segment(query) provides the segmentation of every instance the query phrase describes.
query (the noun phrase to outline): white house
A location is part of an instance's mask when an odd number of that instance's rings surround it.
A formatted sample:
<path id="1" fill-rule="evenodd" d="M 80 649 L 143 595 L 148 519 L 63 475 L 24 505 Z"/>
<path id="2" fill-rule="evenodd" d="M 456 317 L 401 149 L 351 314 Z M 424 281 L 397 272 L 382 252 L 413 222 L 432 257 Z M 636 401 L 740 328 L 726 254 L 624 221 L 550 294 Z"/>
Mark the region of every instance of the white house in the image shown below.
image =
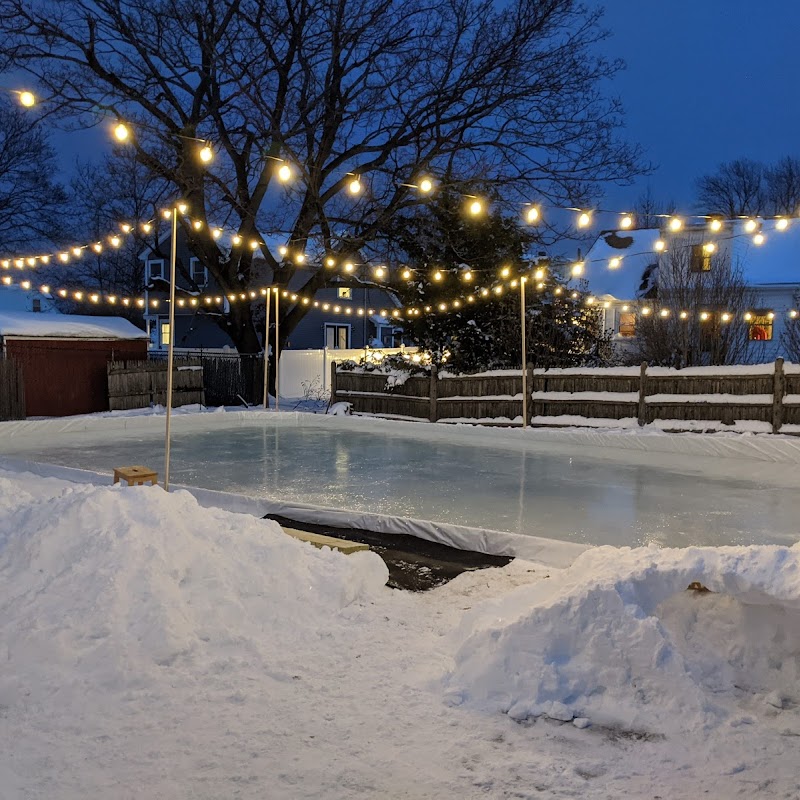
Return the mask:
<path id="1" fill-rule="evenodd" d="M 623 353 L 635 349 L 637 321 L 643 310 L 653 313 L 664 304 L 659 296 L 659 284 L 675 286 L 675 252 L 684 253 L 683 268 L 690 273 L 732 268 L 740 271 L 746 284 L 756 296 L 755 306 L 747 311 L 748 333 L 752 346 L 748 348 L 748 361 L 767 361 L 783 355 L 782 332 L 796 317 L 800 308 L 800 220 L 741 220 L 715 223 L 685 224 L 676 232 L 668 228 L 606 231 L 601 233 L 586 255 L 583 274 L 592 293 L 603 306 L 606 328 L 612 330 L 615 342 Z M 684 310 L 675 308 L 664 313 L 679 313 Z M 672 270 L 672 278 L 665 270 Z"/>
<path id="2" fill-rule="evenodd" d="M 0 283 L 0 312 L 12 312 L 59 313 L 55 306 L 51 295 L 43 293 L 33 288 L 27 290 L 18 284 L 6 286 Z"/>

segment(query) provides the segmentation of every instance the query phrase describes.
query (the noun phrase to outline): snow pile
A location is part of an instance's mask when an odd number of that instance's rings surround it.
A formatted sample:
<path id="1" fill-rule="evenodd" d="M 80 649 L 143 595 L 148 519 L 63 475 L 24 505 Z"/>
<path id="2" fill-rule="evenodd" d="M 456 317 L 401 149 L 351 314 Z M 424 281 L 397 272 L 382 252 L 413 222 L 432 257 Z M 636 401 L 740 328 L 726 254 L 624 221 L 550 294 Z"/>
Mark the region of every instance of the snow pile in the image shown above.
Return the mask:
<path id="1" fill-rule="evenodd" d="M 595 723 L 634 730 L 700 729 L 718 723 L 729 713 L 722 698 L 746 694 L 750 701 L 781 709 L 800 702 L 800 547 L 690 548 L 679 550 L 599 548 L 585 552 L 558 579 L 522 588 L 478 608 L 463 620 L 454 671 L 449 677 L 448 699 L 453 704 L 466 703 L 485 710 L 500 710 L 519 720 L 542 715 L 561 720 L 588 719 Z M 684 591 L 696 581 L 715 594 Z"/>
<path id="2" fill-rule="evenodd" d="M 352 602 L 372 597 L 389 577 L 381 558 L 369 552 L 347 556 L 303 544 L 281 533 L 276 523 L 226 511 L 202 508 L 187 492 L 165 493 L 160 487 L 95 487 L 29 477 L 35 495 L 20 488 L 26 484 L 0 471 L 0 640 L 3 644 L 0 707 L 68 692 L 69 697 L 102 689 L 117 693 L 142 689 L 163 679 L 170 668 L 188 678 L 245 658 L 251 664 L 270 671 L 299 639 L 323 635 L 331 618 Z"/>

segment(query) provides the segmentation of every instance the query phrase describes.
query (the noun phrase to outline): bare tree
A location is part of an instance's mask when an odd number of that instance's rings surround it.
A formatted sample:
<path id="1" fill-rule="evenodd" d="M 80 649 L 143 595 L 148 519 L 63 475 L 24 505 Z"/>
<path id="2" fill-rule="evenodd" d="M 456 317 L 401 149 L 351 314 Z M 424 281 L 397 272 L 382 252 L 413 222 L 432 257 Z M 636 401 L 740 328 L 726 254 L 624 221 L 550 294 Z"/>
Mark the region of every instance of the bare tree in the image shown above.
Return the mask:
<path id="1" fill-rule="evenodd" d="M 29 115 L 0 98 L 0 248 L 4 253 L 31 252 L 31 246 L 50 242 L 59 232 L 65 194 L 55 180 L 56 170 L 55 155 L 42 131 Z"/>
<path id="2" fill-rule="evenodd" d="M 640 194 L 632 210 L 634 215 L 636 227 L 640 229 L 658 228 L 664 224 L 664 218 L 675 213 L 677 205 L 673 200 L 666 200 L 658 198 L 653 194 L 652 187 L 648 185 L 644 192 Z"/>
<path id="3" fill-rule="evenodd" d="M 254 277 L 252 241 L 262 242 L 261 250 L 279 285 L 285 285 L 296 272 L 297 256 L 304 252 L 315 265 L 331 254 L 340 259 L 358 257 L 400 209 L 421 201 L 412 184 L 426 171 L 456 190 L 462 182 L 480 178 L 488 188 L 503 186 L 506 199 L 565 198 L 574 190 L 593 191 L 604 181 L 627 181 L 640 170 L 640 150 L 616 139 L 621 107 L 600 95 L 599 86 L 622 66 L 597 56 L 595 45 L 604 38 L 599 15 L 569 0 L 514 3 L 497 10 L 492 0 L 294 0 L 60 0 L 0 0 L 0 31 L 11 64 L 35 77 L 58 115 L 71 123 L 96 122 L 98 110 L 133 124 L 136 158 L 189 204 L 192 216 L 204 224 L 200 232 L 183 223 L 192 249 L 226 293 L 244 291 Z M 243 353 L 260 351 L 249 304 L 236 303 L 221 323 Z M 211 237 L 208 224 L 225 224 L 241 237 L 242 244 L 229 248 Z M 306 312 L 305 305 L 286 306 L 279 329 L 287 337 Z M 289 249 L 280 259 L 263 244 L 269 234 L 281 234 Z M 289 187 L 277 183 L 277 159 L 285 159 L 295 172 Z M 331 274 L 320 268 L 303 288 L 309 295 L 327 284 Z M 214 163 L 206 166 L 198 158 L 201 140 L 211 141 L 218 152 Z M 348 197 L 347 187 L 357 175 L 365 191 Z"/>
<path id="4" fill-rule="evenodd" d="M 787 317 L 785 321 L 783 330 L 781 334 L 781 345 L 789 360 L 794 363 L 800 363 L 800 318 L 796 317 Z M 800 293 L 795 292 L 793 299 L 793 304 L 796 308 L 800 300 Z"/>
<path id="5" fill-rule="evenodd" d="M 661 258 L 658 270 L 656 301 L 639 301 L 637 327 L 638 357 L 652 364 L 681 368 L 686 366 L 736 364 L 758 359 L 758 343 L 751 342 L 749 325 L 744 314 L 757 312 L 757 296 L 745 281 L 739 264 L 730 265 L 726 253 L 698 257 L 691 246 L 676 246 Z"/>
<path id="6" fill-rule="evenodd" d="M 787 156 L 778 161 L 775 165 L 767 167 L 764 177 L 766 197 L 769 212 L 778 215 L 784 214 L 793 215 L 800 211 L 800 159 Z"/>
<path id="7" fill-rule="evenodd" d="M 746 215 L 757 215 L 763 213 L 766 207 L 765 168 L 763 164 L 749 159 L 737 159 L 720 165 L 715 173 L 703 176 L 697 180 L 698 204 L 705 213 L 719 214 L 730 218 Z"/>

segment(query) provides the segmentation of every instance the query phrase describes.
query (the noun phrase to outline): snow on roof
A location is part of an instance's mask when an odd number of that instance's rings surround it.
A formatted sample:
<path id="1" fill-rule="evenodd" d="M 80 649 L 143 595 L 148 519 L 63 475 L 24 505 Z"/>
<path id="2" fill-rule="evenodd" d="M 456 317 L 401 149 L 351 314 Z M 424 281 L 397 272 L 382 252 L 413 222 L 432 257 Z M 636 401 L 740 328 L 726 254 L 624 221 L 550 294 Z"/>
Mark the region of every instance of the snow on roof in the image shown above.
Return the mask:
<path id="1" fill-rule="evenodd" d="M 643 286 L 643 278 L 647 269 L 659 261 L 654 245 L 662 236 L 668 240 L 671 235 L 658 229 L 643 229 L 631 231 L 608 231 L 601 233 L 587 254 L 584 263 L 584 275 L 588 281 L 590 290 L 596 294 L 610 295 L 618 299 L 632 299 L 638 297 Z M 784 231 L 776 228 L 776 220 L 758 220 L 764 240 L 760 245 L 755 244 L 752 234 L 745 231 L 746 220 L 737 220 L 724 236 L 730 244 L 732 261 L 742 269 L 746 282 L 752 286 L 766 286 L 776 284 L 800 284 L 800 224 L 792 220 Z M 614 269 L 610 265 L 613 258 L 620 258 L 620 265 Z"/>
<path id="2" fill-rule="evenodd" d="M 46 314 L 27 312 L 0 312 L 0 336 L 38 337 L 45 338 L 112 339 L 130 340 L 147 339 L 147 334 L 127 320 L 119 317 L 92 316 L 57 314 Z"/>
<path id="3" fill-rule="evenodd" d="M 658 262 L 658 256 L 655 250 L 655 243 L 660 237 L 660 231 L 656 229 L 642 229 L 630 231 L 606 231 L 601 234 L 589 250 L 584 261 L 584 274 L 592 293 L 610 295 L 619 299 L 632 299 L 638 295 L 646 269 Z M 612 269 L 609 265 L 614 258 L 621 259 L 618 267 Z"/>

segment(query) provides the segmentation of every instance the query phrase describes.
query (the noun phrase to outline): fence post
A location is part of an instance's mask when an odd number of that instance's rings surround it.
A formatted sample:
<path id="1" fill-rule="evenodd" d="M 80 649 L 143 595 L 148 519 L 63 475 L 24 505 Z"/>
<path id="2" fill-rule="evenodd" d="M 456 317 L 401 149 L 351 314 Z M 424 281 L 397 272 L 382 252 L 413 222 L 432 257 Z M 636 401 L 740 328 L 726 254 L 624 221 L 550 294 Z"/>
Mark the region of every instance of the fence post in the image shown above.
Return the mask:
<path id="1" fill-rule="evenodd" d="M 772 431 L 774 433 L 778 433 L 783 423 L 783 399 L 785 392 L 784 358 L 778 357 L 775 362 L 775 367 L 773 383 Z"/>
<path id="2" fill-rule="evenodd" d="M 336 402 L 337 380 L 337 362 L 333 359 L 330 363 L 331 378 L 330 379 L 330 405 Z"/>
<path id="3" fill-rule="evenodd" d="M 641 365 L 640 372 L 639 400 L 638 409 L 638 422 L 639 426 L 644 426 L 647 422 L 646 395 L 646 372 L 648 364 L 644 360 Z"/>
<path id="4" fill-rule="evenodd" d="M 429 397 L 430 399 L 429 418 L 430 422 L 436 422 L 438 418 L 438 371 L 436 365 L 431 365 Z"/>
<path id="5" fill-rule="evenodd" d="M 526 425 L 531 425 L 533 414 L 533 409 L 532 394 L 534 385 L 533 381 L 534 377 L 534 368 L 533 364 L 529 362 L 527 365 L 527 415 Z"/>

